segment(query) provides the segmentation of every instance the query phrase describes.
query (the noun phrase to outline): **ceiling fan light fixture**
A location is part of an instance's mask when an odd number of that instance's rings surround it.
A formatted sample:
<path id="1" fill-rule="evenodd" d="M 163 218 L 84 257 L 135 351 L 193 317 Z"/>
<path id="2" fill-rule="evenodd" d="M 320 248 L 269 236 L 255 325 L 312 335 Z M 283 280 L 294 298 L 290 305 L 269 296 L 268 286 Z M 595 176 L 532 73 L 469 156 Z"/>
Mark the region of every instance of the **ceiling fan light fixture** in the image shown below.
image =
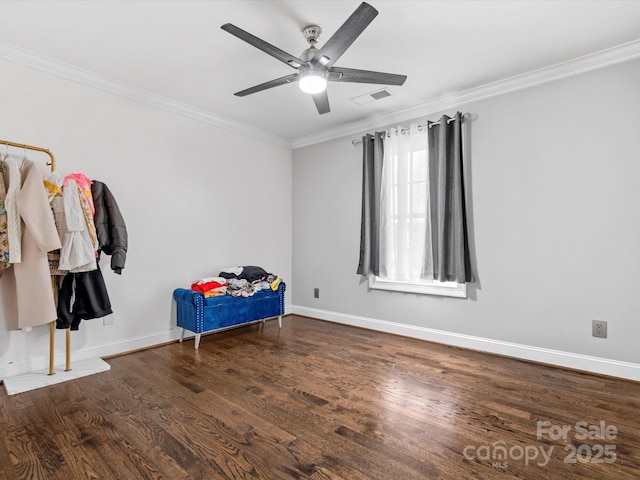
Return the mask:
<path id="1" fill-rule="evenodd" d="M 309 69 L 299 73 L 299 86 L 302 91 L 309 94 L 315 94 L 323 92 L 326 88 L 327 84 L 326 76 L 326 72 L 313 69 Z"/>
<path id="2" fill-rule="evenodd" d="M 362 2 L 357 8 L 319 50 L 316 46 L 323 29 L 313 23 L 303 28 L 302 32 L 310 46 L 298 57 L 292 55 L 241 29 L 230 23 L 222 24 L 222 29 L 280 61 L 295 69 L 296 72 L 234 93 L 235 96 L 241 97 L 297 81 L 302 91 L 311 95 L 319 114 L 325 114 L 330 112 L 328 97 L 326 90 L 328 81 L 348 83 L 364 83 L 382 85 L 403 85 L 407 78 L 403 75 L 341 67 L 335 67 L 334 63 L 339 59 L 374 19 L 378 15 L 378 11 L 366 2 Z M 371 94 L 370 98 L 380 98 Z"/>

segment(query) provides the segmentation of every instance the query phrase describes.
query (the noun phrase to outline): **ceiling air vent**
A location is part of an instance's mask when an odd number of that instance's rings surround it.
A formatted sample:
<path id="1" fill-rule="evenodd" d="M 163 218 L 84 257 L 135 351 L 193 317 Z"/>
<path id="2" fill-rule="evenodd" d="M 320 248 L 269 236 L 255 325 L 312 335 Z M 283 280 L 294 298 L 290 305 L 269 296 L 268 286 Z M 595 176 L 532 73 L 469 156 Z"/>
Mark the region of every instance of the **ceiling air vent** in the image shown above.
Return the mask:
<path id="1" fill-rule="evenodd" d="M 391 96 L 391 92 L 386 88 L 381 89 L 350 99 L 355 103 L 359 105 L 364 105 L 373 101 L 378 100 Z"/>

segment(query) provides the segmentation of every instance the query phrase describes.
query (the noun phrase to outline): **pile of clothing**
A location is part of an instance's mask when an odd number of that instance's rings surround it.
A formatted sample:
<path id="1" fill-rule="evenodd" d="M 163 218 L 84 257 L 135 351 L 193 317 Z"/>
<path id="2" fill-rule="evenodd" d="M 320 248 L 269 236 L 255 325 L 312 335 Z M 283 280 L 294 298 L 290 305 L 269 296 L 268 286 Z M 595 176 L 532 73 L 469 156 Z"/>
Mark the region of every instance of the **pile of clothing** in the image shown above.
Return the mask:
<path id="1" fill-rule="evenodd" d="M 192 283 L 191 290 L 203 292 L 206 297 L 212 297 L 220 295 L 230 295 L 236 297 L 249 297 L 262 290 L 270 289 L 276 292 L 281 281 L 278 276 L 267 272 L 263 268 L 255 266 L 243 266 L 241 267 L 230 267 L 222 269 L 217 277 L 206 277 Z"/>

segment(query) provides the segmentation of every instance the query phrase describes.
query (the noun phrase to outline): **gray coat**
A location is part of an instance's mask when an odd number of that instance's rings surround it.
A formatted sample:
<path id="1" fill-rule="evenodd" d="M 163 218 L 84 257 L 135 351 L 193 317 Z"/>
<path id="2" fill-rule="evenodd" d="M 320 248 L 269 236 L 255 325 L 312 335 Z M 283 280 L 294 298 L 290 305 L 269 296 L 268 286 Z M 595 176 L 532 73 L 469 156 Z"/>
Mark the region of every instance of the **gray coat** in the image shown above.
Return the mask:
<path id="1" fill-rule="evenodd" d="M 95 208 L 94 221 L 100 251 L 105 253 L 111 256 L 111 268 L 115 273 L 120 274 L 125 265 L 128 243 L 127 229 L 124 220 L 114 197 L 106 184 L 93 179 L 91 187 L 92 195 Z"/>

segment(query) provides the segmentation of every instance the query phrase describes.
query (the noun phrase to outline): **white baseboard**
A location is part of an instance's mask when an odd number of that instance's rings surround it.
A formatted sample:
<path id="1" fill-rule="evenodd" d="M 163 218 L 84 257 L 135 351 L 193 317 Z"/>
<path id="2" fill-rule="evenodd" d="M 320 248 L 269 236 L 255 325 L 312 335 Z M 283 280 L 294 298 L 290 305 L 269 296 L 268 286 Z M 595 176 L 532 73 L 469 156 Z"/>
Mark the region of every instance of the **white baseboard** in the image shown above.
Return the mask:
<path id="1" fill-rule="evenodd" d="M 636 381 L 640 381 L 640 364 L 626 362 L 519 344 L 410 325 L 317 309 L 293 305 L 285 310 L 287 314 L 292 313 L 348 325 L 459 347 L 547 364 Z M 173 341 L 179 340 L 180 331 L 177 327 L 171 330 L 125 340 L 72 351 L 72 368 L 74 361 L 84 361 L 92 358 L 116 355 Z M 0 367 L 0 380 L 48 368 L 48 355 Z M 56 369 L 64 368 L 64 355 L 57 352 Z"/>
<path id="2" fill-rule="evenodd" d="M 519 344 L 416 326 L 317 309 L 293 305 L 291 311 L 292 313 L 324 320 L 403 336 L 490 353 L 593 373 L 611 376 L 640 382 L 640 364 L 626 362 L 555 350 Z"/>
<path id="3" fill-rule="evenodd" d="M 151 334 L 79 349 L 71 351 L 71 367 L 76 362 L 122 354 L 141 349 L 148 348 L 179 340 L 180 336 L 180 328 L 176 326 L 172 329 Z M 49 368 L 48 350 L 42 356 L 29 358 L 23 361 L 15 362 L 0 367 L 0 381 L 16 376 L 28 374 Z M 55 372 L 64 371 L 65 365 L 65 353 L 58 342 L 56 346 L 56 356 L 54 360 Z M 184 339 L 190 339 L 196 335 L 191 332 L 185 330 Z M 291 305 L 285 305 L 285 314 L 291 313 Z"/>
<path id="4" fill-rule="evenodd" d="M 120 354 L 154 346 L 169 342 L 174 341 L 179 339 L 179 329 L 175 328 L 170 330 L 114 342 L 71 351 L 71 368 L 73 369 L 74 362 Z M 48 352 L 43 356 L 35 358 L 31 358 L 22 362 L 17 362 L 4 366 L 0 367 L 0 379 L 4 379 L 37 371 L 49 368 L 49 361 Z M 64 351 L 57 349 L 54 363 L 56 372 L 64 370 L 65 364 L 65 356 Z"/>

